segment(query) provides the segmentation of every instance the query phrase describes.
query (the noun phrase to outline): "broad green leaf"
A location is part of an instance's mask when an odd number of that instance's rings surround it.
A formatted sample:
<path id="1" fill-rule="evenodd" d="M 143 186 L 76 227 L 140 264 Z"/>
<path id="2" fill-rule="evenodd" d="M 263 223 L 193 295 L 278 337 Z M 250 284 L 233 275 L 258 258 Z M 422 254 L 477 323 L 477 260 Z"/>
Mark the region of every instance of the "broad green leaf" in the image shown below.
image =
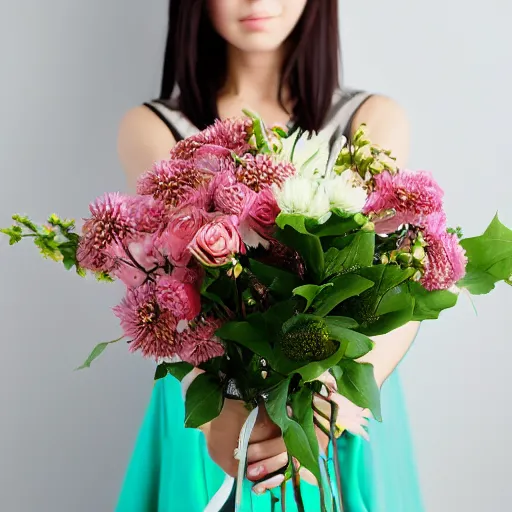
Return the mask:
<path id="1" fill-rule="evenodd" d="M 373 341 L 363 334 L 346 328 L 330 325 L 329 331 L 332 338 L 346 345 L 344 356 L 349 359 L 358 359 L 362 357 L 372 350 L 374 345 Z"/>
<path id="2" fill-rule="evenodd" d="M 328 278 L 332 275 L 345 271 L 349 271 L 363 267 L 371 266 L 373 262 L 375 249 L 375 234 L 371 232 L 367 232 L 359 231 L 353 238 L 350 244 L 341 250 L 331 247 L 327 252 L 325 256 L 325 268 L 324 279 Z"/>
<path id="3" fill-rule="evenodd" d="M 296 393 L 292 394 L 291 399 L 291 405 L 294 417 L 302 428 L 306 436 L 309 446 L 314 457 L 318 460 L 319 456 L 319 446 L 314 424 L 313 406 L 313 395 L 312 390 L 304 386 Z"/>
<path id="4" fill-rule="evenodd" d="M 320 286 L 314 285 L 304 285 L 294 289 L 292 294 L 296 295 L 301 296 L 305 298 L 307 302 L 305 309 L 306 312 L 310 307 L 314 300 L 320 292 L 326 288 L 333 286 L 333 283 L 328 283 Z"/>
<path id="5" fill-rule="evenodd" d="M 309 234 L 300 233 L 289 225 L 285 225 L 284 229 L 279 230 L 275 235 L 277 239 L 286 245 L 296 250 L 302 258 L 306 266 L 307 271 L 314 283 L 318 284 L 321 282 L 324 271 L 324 254 L 320 240 L 317 236 Z"/>
<path id="6" fill-rule="evenodd" d="M 321 474 L 317 455 L 318 453 L 310 443 L 309 436 L 301 425 L 288 416 L 287 409 L 289 394 L 290 379 L 287 379 L 276 388 L 270 392 L 266 403 L 266 409 L 272 421 L 281 429 L 287 450 L 291 456 L 296 458 L 305 468 L 312 472 L 319 482 L 321 480 Z"/>
<path id="7" fill-rule="evenodd" d="M 216 331 L 216 335 L 222 339 L 236 342 L 241 345 L 246 347 L 265 358 L 271 357 L 272 353 L 268 338 L 268 333 L 261 314 L 251 315 L 251 322 L 247 321 L 235 321 L 227 322 Z M 257 321 L 259 318 L 259 326 Z"/>
<path id="8" fill-rule="evenodd" d="M 512 231 L 501 223 L 496 215 L 482 236 L 460 240 L 461 246 L 465 249 L 468 260 L 466 277 L 461 281 L 460 285 L 466 288 L 472 293 L 478 294 L 491 292 L 491 281 L 497 282 L 503 280 L 508 280 L 512 275 Z M 486 278 L 481 274 L 487 274 Z"/>
<path id="9" fill-rule="evenodd" d="M 189 374 L 194 368 L 191 364 L 184 362 L 177 362 L 175 363 L 164 363 L 166 368 L 166 372 L 174 377 L 181 382 L 185 376 Z"/>
<path id="10" fill-rule="evenodd" d="M 314 301 L 313 306 L 315 310 L 315 314 L 319 316 L 326 316 L 337 306 L 342 302 L 350 298 L 358 295 L 372 287 L 375 284 L 370 280 L 355 274 L 345 274 L 335 278 L 331 281 L 333 286 L 324 290 L 318 295 Z"/>
<path id="11" fill-rule="evenodd" d="M 336 215 L 332 215 L 327 222 L 319 226 L 313 232 L 317 237 L 336 236 L 341 236 L 346 234 L 355 229 L 360 229 L 362 224 L 359 217 L 357 217 L 343 218 Z"/>
<path id="12" fill-rule="evenodd" d="M 295 370 L 296 373 L 300 374 L 304 382 L 310 382 L 315 380 L 339 362 L 344 356 L 347 349 L 347 343 L 341 340 L 337 340 L 340 341 L 340 345 L 337 351 L 327 359 L 320 361 L 311 362 Z"/>
<path id="13" fill-rule="evenodd" d="M 427 291 L 421 284 L 414 282 L 408 282 L 409 290 L 415 301 L 414 310 L 412 320 L 419 321 L 438 318 L 441 311 L 453 307 L 456 303 L 459 296 L 447 290 Z"/>
<path id="14" fill-rule="evenodd" d="M 303 282 L 298 275 L 283 270 L 279 268 L 264 264 L 255 260 L 250 259 L 250 270 L 261 283 L 268 287 L 271 292 L 278 298 L 288 298 L 292 293 L 293 289 L 303 284 Z"/>
<path id="15" fill-rule="evenodd" d="M 330 329 L 339 327 L 341 328 L 352 329 L 357 328 L 358 324 L 353 318 L 337 316 L 328 316 L 324 318 L 326 326 Z"/>
<path id="16" fill-rule="evenodd" d="M 306 227 L 306 222 L 307 218 L 303 215 L 297 214 L 292 214 L 280 213 L 275 220 L 276 224 L 279 228 L 283 229 L 287 226 L 289 226 L 299 233 L 308 235 L 310 234 Z"/>
<path id="17" fill-rule="evenodd" d="M 482 271 L 470 269 L 462 279 L 457 282 L 457 286 L 460 288 L 467 289 L 472 295 L 483 295 L 492 291 L 495 287 L 496 279 L 489 273 Z"/>
<path id="18" fill-rule="evenodd" d="M 372 365 L 367 363 L 359 363 L 348 359 L 344 359 L 337 365 L 341 372 L 334 372 L 337 379 L 338 392 L 360 407 L 369 409 L 374 417 L 377 421 L 382 421 L 380 402 L 380 392 L 374 376 L 374 370 Z"/>
<path id="19" fill-rule="evenodd" d="M 166 377 L 168 375 L 167 370 L 167 365 L 166 363 L 162 363 L 157 366 L 155 373 L 154 380 L 156 381 Z"/>
<path id="20" fill-rule="evenodd" d="M 308 314 L 297 314 L 292 317 L 283 324 L 282 331 L 285 335 L 287 333 L 295 327 L 300 324 L 304 324 L 308 323 L 312 321 L 316 321 L 323 322 L 323 318 L 319 317 L 318 315 Z"/>
<path id="21" fill-rule="evenodd" d="M 296 299 L 292 299 L 280 302 L 271 307 L 263 313 L 254 315 L 250 315 L 249 319 L 254 323 L 262 319 L 266 326 L 268 333 L 271 335 L 272 339 L 283 332 L 283 325 L 293 317 L 294 317 L 297 312 L 298 303 Z"/>
<path id="22" fill-rule="evenodd" d="M 100 356 L 107 347 L 108 345 L 116 343 L 122 340 L 126 336 L 123 336 L 115 340 L 108 342 L 104 342 L 97 345 L 92 351 L 84 363 L 80 367 L 76 368 L 76 371 L 81 370 L 86 368 L 90 368 L 92 362 Z"/>
<path id="23" fill-rule="evenodd" d="M 223 398 L 222 385 L 219 379 L 207 373 L 203 373 L 194 379 L 191 384 L 186 393 L 185 400 L 185 427 L 190 428 L 198 428 L 212 420 L 218 416 L 222 409 L 224 399 Z"/>

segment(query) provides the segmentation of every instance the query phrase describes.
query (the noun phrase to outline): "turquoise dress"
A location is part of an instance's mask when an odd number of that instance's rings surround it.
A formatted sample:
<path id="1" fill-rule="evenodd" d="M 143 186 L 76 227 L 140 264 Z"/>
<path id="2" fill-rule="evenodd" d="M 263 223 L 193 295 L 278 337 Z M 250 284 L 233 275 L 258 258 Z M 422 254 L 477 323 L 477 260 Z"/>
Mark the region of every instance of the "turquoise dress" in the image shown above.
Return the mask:
<path id="1" fill-rule="evenodd" d="M 184 429 L 184 405 L 179 382 L 170 376 L 156 382 L 125 478 L 115 512 L 202 512 L 224 481 L 225 474 L 209 457 L 203 434 L 199 430 Z M 338 448 L 345 501 L 345 512 L 423 512 L 404 403 L 398 376 L 396 371 L 383 386 L 382 395 L 383 423 L 371 422 L 369 430 L 371 441 L 367 442 L 361 438 L 346 434 L 340 439 Z M 354 113 L 369 94 L 357 92 L 341 92 L 334 97 L 332 113 L 323 131 L 329 136 L 337 130 L 345 131 Z M 153 102 L 147 105 L 166 123 L 176 136 L 186 137 L 197 131 L 187 119 L 169 103 Z M 245 481 L 242 512 L 271 512 L 270 494 L 258 496 L 251 492 L 251 482 Z M 302 492 L 306 512 L 320 512 L 318 491 L 316 487 L 302 483 Z M 296 512 L 291 485 L 287 493 L 287 512 Z"/>

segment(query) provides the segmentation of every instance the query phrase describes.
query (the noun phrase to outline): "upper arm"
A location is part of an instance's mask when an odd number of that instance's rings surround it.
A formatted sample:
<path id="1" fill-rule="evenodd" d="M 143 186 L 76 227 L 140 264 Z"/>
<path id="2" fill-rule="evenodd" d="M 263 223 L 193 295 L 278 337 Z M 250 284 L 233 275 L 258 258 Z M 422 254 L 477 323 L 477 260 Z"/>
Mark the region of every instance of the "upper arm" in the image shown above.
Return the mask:
<path id="1" fill-rule="evenodd" d="M 383 96 L 377 95 L 366 100 L 356 113 L 351 124 L 351 130 L 352 134 L 364 123 L 367 125 L 369 137 L 372 143 L 377 145 L 384 149 L 389 149 L 397 160 L 398 167 L 403 168 L 407 163 L 409 152 L 409 123 L 405 112 L 403 108 L 390 98 Z"/>
<path id="2" fill-rule="evenodd" d="M 169 153 L 176 142 L 170 131 L 162 121 L 146 107 L 140 106 L 127 112 L 120 123 L 117 145 L 119 159 L 127 177 L 129 188 L 135 190 L 138 177 L 143 173 L 151 168 L 154 162 L 169 158 Z"/>

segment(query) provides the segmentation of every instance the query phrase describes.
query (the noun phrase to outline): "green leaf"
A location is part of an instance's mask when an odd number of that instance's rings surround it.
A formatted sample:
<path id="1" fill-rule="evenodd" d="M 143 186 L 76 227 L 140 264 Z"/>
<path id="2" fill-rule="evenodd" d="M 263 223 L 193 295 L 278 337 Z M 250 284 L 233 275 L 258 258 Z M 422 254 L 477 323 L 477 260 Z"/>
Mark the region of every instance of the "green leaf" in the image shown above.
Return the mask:
<path id="1" fill-rule="evenodd" d="M 415 303 L 412 320 L 419 321 L 430 319 L 437 319 L 441 311 L 452 307 L 456 305 L 458 297 L 457 295 L 447 290 L 427 291 L 421 284 L 414 282 L 409 282 L 408 284 L 410 293 L 414 297 Z"/>
<path id="2" fill-rule="evenodd" d="M 250 260 L 250 269 L 251 271 L 261 283 L 268 287 L 271 292 L 278 298 L 287 298 L 292 294 L 292 290 L 302 284 L 303 282 L 298 275 L 283 270 L 279 268 L 264 264 L 255 260 Z"/>
<path id="3" fill-rule="evenodd" d="M 338 368 L 342 371 L 336 375 L 337 379 L 338 392 L 360 407 L 369 409 L 374 417 L 377 421 L 382 421 L 380 401 L 380 392 L 374 376 L 374 370 L 372 365 L 367 363 L 359 363 L 348 359 L 344 359 L 338 364 Z"/>
<path id="4" fill-rule="evenodd" d="M 278 227 L 282 229 L 289 226 L 299 233 L 308 235 L 310 234 L 306 227 L 306 222 L 307 218 L 303 215 L 299 214 L 292 214 L 280 213 L 277 217 L 275 222 Z"/>
<path id="5" fill-rule="evenodd" d="M 248 348 L 263 357 L 269 359 L 272 355 L 272 351 L 269 343 L 267 330 L 261 314 L 258 313 L 250 316 L 251 321 L 232 321 L 226 323 L 216 331 L 216 335 L 225 340 L 233 341 L 243 346 Z"/>
<path id="6" fill-rule="evenodd" d="M 286 379 L 276 388 L 270 392 L 266 404 L 267 411 L 272 421 L 281 429 L 287 450 L 291 456 L 296 458 L 305 468 L 312 472 L 318 481 L 322 481 L 318 459 L 318 444 L 315 450 L 313 439 L 310 443 L 310 436 L 298 422 L 288 417 L 287 408 L 289 393 L 290 379 Z"/>
<path id="7" fill-rule="evenodd" d="M 275 235 L 277 239 L 286 245 L 296 250 L 301 256 L 305 263 L 308 274 L 310 275 L 315 284 L 320 284 L 324 271 L 324 253 L 319 238 L 313 235 L 300 233 L 289 225 L 285 225 L 284 229 L 279 230 Z"/>
<path id="8" fill-rule="evenodd" d="M 462 279 L 457 282 L 457 286 L 467 290 L 474 295 L 483 295 L 492 291 L 495 287 L 496 280 L 494 276 L 484 271 L 470 269 Z"/>
<path id="9" fill-rule="evenodd" d="M 243 113 L 253 121 L 253 131 L 258 149 L 260 153 L 264 153 L 266 154 L 271 153 L 271 147 L 270 142 L 267 135 L 267 131 L 264 123 L 261 117 L 254 113 L 244 108 Z"/>
<path id="10" fill-rule="evenodd" d="M 348 218 L 343 218 L 336 215 L 332 215 L 327 222 L 317 227 L 312 233 L 319 237 L 334 236 L 341 236 L 346 234 L 355 229 L 360 229 L 362 225 L 359 217 L 356 218 L 355 216 Z"/>
<path id="11" fill-rule="evenodd" d="M 341 250 L 331 247 L 327 252 L 325 256 L 325 267 L 324 280 L 335 274 L 353 269 L 357 269 L 363 267 L 371 266 L 373 262 L 375 249 L 375 234 L 372 232 L 364 232 L 362 231 L 355 234 L 350 244 Z"/>
<path id="12" fill-rule="evenodd" d="M 312 390 L 304 386 L 297 392 L 291 395 L 291 405 L 294 419 L 297 421 L 302 428 L 305 434 L 312 453 L 316 460 L 318 460 L 320 451 L 314 424 L 313 405 L 313 395 Z"/>
<path id="13" fill-rule="evenodd" d="M 457 285 L 467 288 L 470 293 L 480 294 L 487 293 L 492 290 L 491 285 L 499 281 L 508 280 L 512 275 L 512 231 L 501 223 L 496 215 L 482 236 L 460 240 L 461 246 L 465 249 L 468 260 L 466 277 Z"/>
<path id="14" fill-rule="evenodd" d="M 306 312 L 309 309 L 314 300 L 320 292 L 326 288 L 333 286 L 333 283 L 328 283 L 321 286 L 313 285 L 304 285 L 294 289 L 292 294 L 304 297 L 307 301 L 305 309 Z"/>
<path id="15" fill-rule="evenodd" d="M 365 335 L 347 328 L 339 327 L 331 324 L 329 331 L 333 339 L 345 344 L 346 348 L 344 356 L 349 359 L 358 359 L 362 357 L 372 350 L 374 346 L 373 341 Z"/>
<path id="16" fill-rule="evenodd" d="M 67 242 L 65 243 L 59 244 L 58 248 L 63 257 L 63 263 L 66 269 L 69 270 L 73 267 L 77 265 L 76 255 L 77 247 L 76 243 L 72 242 Z"/>
<path id="17" fill-rule="evenodd" d="M 341 328 L 352 329 L 356 328 L 359 324 L 353 318 L 338 316 L 328 316 L 324 318 L 324 320 L 326 325 L 328 329 L 331 329 L 339 327 Z"/>
<path id="18" fill-rule="evenodd" d="M 162 363 L 157 366 L 155 373 L 154 380 L 159 380 L 166 377 L 168 375 L 166 365 L 166 363 Z"/>
<path id="19" fill-rule="evenodd" d="M 349 298 L 358 295 L 372 287 L 375 284 L 370 280 L 355 274 L 345 274 L 335 278 L 331 281 L 333 286 L 322 291 L 316 298 L 313 304 L 315 312 L 318 316 L 326 316 L 338 305 Z"/>
<path id="20" fill-rule="evenodd" d="M 12 227 L 8 228 L 4 228 L 0 229 L 0 232 L 5 234 L 10 237 L 9 245 L 13 245 L 21 241 L 23 237 L 22 236 L 22 229 L 20 226 L 14 225 Z"/>
<path id="21" fill-rule="evenodd" d="M 338 363 L 344 357 L 347 347 L 347 343 L 339 339 L 341 343 L 337 351 L 327 359 L 320 361 L 315 361 L 296 369 L 294 372 L 300 374 L 304 382 L 310 382 L 315 380 Z"/>
<path id="22" fill-rule="evenodd" d="M 174 377 L 181 382 L 185 376 L 189 374 L 194 368 L 191 364 L 184 362 L 177 362 L 175 363 L 164 363 L 166 368 L 166 372 Z"/>
<path id="23" fill-rule="evenodd" d="M 187 391 L 185 398 L 185 428 L 198 428 L 212 420 L 218 416 L 222 409 L 224 399 L 223 398 L 222 385 L 219 379 L 214 376 L 207 373 L 203 373 L 194 379 Z"/>
<path id="24" fill-rule="evenodd" d="M 125 335 L 117 339 L 107 342 L 100 343 L 94 348 L 86 360 L 81 366 L 75 369 L 75 371 L 81 370 L 86 368 L 90 368 L 92 362 L 100 356 L 107 347 L 108 345 L 116 343 L 123 339 L 124 339 Z"/>

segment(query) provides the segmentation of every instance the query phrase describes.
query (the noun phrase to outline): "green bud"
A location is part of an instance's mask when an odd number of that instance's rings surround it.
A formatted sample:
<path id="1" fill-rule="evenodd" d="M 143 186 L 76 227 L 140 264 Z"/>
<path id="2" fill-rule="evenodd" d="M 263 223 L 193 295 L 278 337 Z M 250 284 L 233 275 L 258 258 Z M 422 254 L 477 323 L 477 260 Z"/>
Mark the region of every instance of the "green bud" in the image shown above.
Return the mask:
<path id="1" fill-rule="evenodd" d="M 390 261 L 389 256 L 386 254 L 382 254 L 380 258 L 381 264 L 387 265 Z"/>
<path id="2" fill-rule="evenodd" d="M 354 215 L 354 221 L 361 226 L 363 226 L 368 223 L 368 218 L 364 215 L 360 213 L 358 213 Z"/>
<path id="3" fill-rule="evenodd" d="M 412 253 L 413 258 L 418 261 L 421 262 L 424 260 L 425 256 L 425 252 L 424 248 L 420 245 L 416 246 L 416 244 L 413 248 Z"/>
<path id="4" fill-rule="evenodd" d="M 323 360 L 331 356 L 337 349 L 335 342 L 331 340 L 328 332 L 323 322 L 312 320 L 312 321 L 301 323 L 294 327 L 281 338 L 281 347 L 285 356 L 292 361 L 300 362 L 305 361 L 318 361 Z"/>
<path id="5" fill-rule="evenodd" d="M 362 231 L 367 232 L 371 232 L 375 231 L 375 225 L 374 223 L 369 221 L 361 227 Z"/>
<path id="6" fill-rule="evenodd" d="M 396 260 L 399 263 L 406 266 L 410 266 L 411 265 L 413 261 L 413 257 L 410 253 L 406 252 L 400 252 L 397 256 Z"/>
<path id="7" fill-rule="evenodd" d="M 416 282 L 420 281 L 423 275 L 423 274 L 419 269 L 412 277 L 411 279 Z"/>

